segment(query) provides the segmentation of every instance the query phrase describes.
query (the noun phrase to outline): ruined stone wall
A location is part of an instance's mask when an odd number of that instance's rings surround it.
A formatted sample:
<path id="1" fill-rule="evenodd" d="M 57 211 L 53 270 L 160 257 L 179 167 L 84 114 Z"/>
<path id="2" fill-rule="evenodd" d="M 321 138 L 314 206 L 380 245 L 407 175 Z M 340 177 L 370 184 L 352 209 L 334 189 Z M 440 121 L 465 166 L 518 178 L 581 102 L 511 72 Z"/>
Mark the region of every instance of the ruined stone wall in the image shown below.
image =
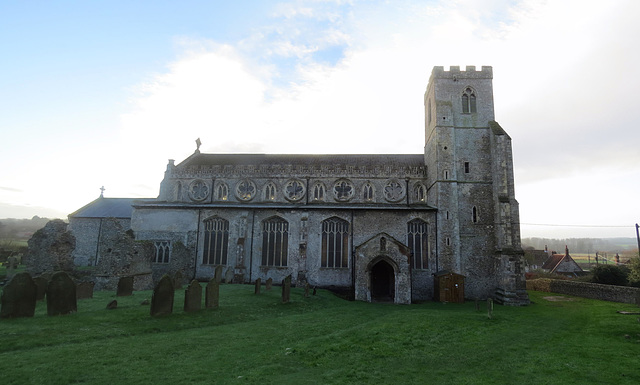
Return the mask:
<path id="1" fill-rule="evenodd" d="M 76 245 L 72 255 L 76 266 L 95 266 L 99 258 L 99 249 L 98 244 L 103 236 L 105 231 L 110 231 L 110 228 L 104 229 L 102 225 L 106 218 L 72 218 L 69 219 L 69 231 L 76 237 Z M 131 227 L 131 220 L 124 218 L 111 218 L 120 223 L 121 228 L 129 230 Z"/>
<path id="2" fill-rule="evenodd" d="M 43 273 L 52 273 L 58 271 L 72 271 L 74 268 L 72 253 L 75 247 L 76 240 L 72 233 L 66 229 L 68 224 L 58 218 L 49 222 L 41 229 L 36 232 L 28 241 L 28 249 L 27 254 L 23 260 L 26 266 L 26 270 L 34 277 Z"/>

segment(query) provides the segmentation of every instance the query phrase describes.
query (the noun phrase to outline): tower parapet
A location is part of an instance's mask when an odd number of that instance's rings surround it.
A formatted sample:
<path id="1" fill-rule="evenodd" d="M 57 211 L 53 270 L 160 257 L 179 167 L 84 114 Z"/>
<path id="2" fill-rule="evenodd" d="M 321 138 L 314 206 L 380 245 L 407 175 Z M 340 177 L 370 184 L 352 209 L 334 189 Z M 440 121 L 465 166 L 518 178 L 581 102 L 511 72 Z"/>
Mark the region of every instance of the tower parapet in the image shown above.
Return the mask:
<path id="1" fill-rule="evenodd" d="M 432 71 L 430 81 L 433 79 L 453 79 L 454 81 L 457 79 L 493 79 L 493 75 L 492 66 L 482 66 L 480 71 L 476 70 L 476 66 L 467 66 L 463 72 L 459 66 L 450 66 L 449 71 L 445 70 L 443 66 L 435 66 Z"/>

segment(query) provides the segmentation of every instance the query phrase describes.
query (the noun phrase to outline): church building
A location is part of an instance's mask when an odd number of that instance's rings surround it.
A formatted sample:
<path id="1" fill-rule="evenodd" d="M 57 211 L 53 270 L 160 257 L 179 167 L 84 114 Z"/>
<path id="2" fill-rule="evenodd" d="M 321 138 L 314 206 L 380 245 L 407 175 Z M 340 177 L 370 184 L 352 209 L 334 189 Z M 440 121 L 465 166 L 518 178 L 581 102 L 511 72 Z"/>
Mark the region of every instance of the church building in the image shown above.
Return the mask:
<path id="1" fill-rule="evenodd" d="M 179 270 L 189 279 L 210 280 L 220 265 L 229 279 L 240 284 L 271 278 L 277 283 L 291 274 L 294 281 L 349 292 L 356 300 L 407 303 L 434 299 L 435 282 L 444 270 L 464 278 L 464 297 L 470 299 L 494 298 L 506 304 L 520 305 L 528 303 L 522 266 L 518 204 L 515 200 L 511 139 L 494 118 L 492 68 L 467 66 L 466 69 L 434 67 L 424 97 L 425 119 L 424 154 L 279 155 L 275 154 L 209 154 L 196 151 L 180 163 L 169 160 L 157 199 L 133 200 L 130 224 L 136 239 L 154 242 L 156 253 L 152 266 L 155 274 Z M 89 256 L 87 262 L 99 257 Z"/>

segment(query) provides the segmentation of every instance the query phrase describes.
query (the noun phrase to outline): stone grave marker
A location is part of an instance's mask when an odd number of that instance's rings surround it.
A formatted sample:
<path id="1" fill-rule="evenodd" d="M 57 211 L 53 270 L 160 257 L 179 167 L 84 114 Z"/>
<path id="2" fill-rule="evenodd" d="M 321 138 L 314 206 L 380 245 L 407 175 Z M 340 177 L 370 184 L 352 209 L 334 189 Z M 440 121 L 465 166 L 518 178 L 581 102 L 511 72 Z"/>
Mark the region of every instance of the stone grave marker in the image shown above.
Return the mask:
<path id="1" fill-rule="evenodd" d="M 167 315 L 172 313 L 174 300 L 174 290 L 173 281 L 166 273 L 160 280 L 154 289 L 151 301 L 150 312 L 151 316 Z"/>
<path id="2" fill-rule="evenodd" d="M 201 310 L 202 298 L 202 288 L 200 284 L 197 280 L 192 280 L 185 291 L 184 312 L 193 312 Z"/>
<path id="3" fill-rule="evenodd" d="M 116 297 L 117 296 L 130 296 L 133 294 L 133 290 L 134 278 L 133 276 L 125 276 L 127 277 L 122 277 L 118 280 Z"/>
<path id="4" fill-rule="evenodd" d="M 41 275 L 41 276 L 36 277 L 35 276 L 34 281 L 37 287 L 37 291 L 36 298 L 37 301 L 43 300 L 45 297 L 46 291 L 48 284 L 48 278 L 45 276 Z"/>
<path id="5" fill-rule="evenodd" d="M 4 287 L 2 293 L 0 309 L 0 318 L 34 317 L 36 304 L 37 288 L 36 284 L 28 273 L 23 272 L 15 274 L 11 280 Z"/>
<path id="6" fill-rule="evenodd" d="M 229 284 L 233 283 L 234 273 L 233 268 L 229 267 L 231 268 L 228 268 L 225 274 L 225 283 Z"/>
<path id="7" fill-rule="evenodd" d="M 81 282 L 77 284 L 76 291 L 76 298 L 79 299 L 86 299 L 93 298 L 94 282 Z"/>
<path id="8" fill-rule="evenodd" d="M 257 278 L 255 282 L 254 294 L 260 294 L 261 288 L 261 278 Z"/>
<path id="9" fill-rule="evenodd" d="M 223 282 L 222 281 L 222 274 L 223 272 L 221 264 L 215 267 L 214 279 L 219 283 Z"/>
<path id="10" fill-rule="evenodd" d="M 14 256 L 10 256 L 9 258 L 8 256 L 6 263 L 5 262 L 6 268 L 6 276 L 7 280 L 11 280 L 16 273 L 16 270 L 18 266 L 18 258 Z"/>
<path id="11" fill-rule="evenodd" d="M 290 300 L 291 278 L 292 279 L 291 275 L 288 275 L 282 282 L 282 302 L 287 304 Z"/>
<path id="12" fill-rule="evenodd" d="M 116 309 L 117 307 L 117 300 L 112 300 L 107 304 L 106 309 L 111 310 Z"/>
<path id="13" fill-rule="evenodd" d="M 66 272 L 56 272 L 48 283 L 46 296 L 47 300 L 47 312 L 49 316 L 63 315 L 77 312 L 77 304 L 76 285 Z"/>
<path id="14" fill-rule="evenodd" d="M 218 281 L 214 277 L 207 285 L 205 291 L 205 308 L 218 308 L 219 304 L 219 289 L 220 285 Z"/>
<path id="15" fill-rule="evenodd" d="M 309 297 L 309 294 L 310 286 L 308 282 L 305 282 L 304 289 L 304 297 L 307 298 Z"/>
<path id="16" fill-rule="evenodd" d="M 181 289 L 183 285 L 183 275 L 181 271 L 176 271 L 173 282 L 174 288 L 174 290 Z"/>
<path id="17" fill-rule="evenodd" d="M 266 285 L 265 289 L 266 291 L 270 291 L 272 287 L 272 280 L 273 282 L 272 278 L 268 278 L 266 281 Z"/>

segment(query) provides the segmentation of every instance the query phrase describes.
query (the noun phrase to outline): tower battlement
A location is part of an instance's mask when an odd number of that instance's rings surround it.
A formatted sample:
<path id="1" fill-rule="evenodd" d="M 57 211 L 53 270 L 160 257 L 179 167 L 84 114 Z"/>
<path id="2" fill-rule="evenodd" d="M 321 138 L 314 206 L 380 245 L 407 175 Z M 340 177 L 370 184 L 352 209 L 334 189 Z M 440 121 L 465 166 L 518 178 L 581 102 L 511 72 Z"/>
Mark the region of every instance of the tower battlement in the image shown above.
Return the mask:
<path id="1" fill-rule="evenodd" d="M 452 80 L 460 79 L 492 79 L 493 75 L 492 66 L 482 66 L 480 71 L 476 70 L 476 66 L 467 66 L 463 72 L 459 66 L 450 66 L 450 70 L 445 71 L 443 66 L 435 66 L 432 71 L 430 81 L 436 79 L 454 79 Z"/>

